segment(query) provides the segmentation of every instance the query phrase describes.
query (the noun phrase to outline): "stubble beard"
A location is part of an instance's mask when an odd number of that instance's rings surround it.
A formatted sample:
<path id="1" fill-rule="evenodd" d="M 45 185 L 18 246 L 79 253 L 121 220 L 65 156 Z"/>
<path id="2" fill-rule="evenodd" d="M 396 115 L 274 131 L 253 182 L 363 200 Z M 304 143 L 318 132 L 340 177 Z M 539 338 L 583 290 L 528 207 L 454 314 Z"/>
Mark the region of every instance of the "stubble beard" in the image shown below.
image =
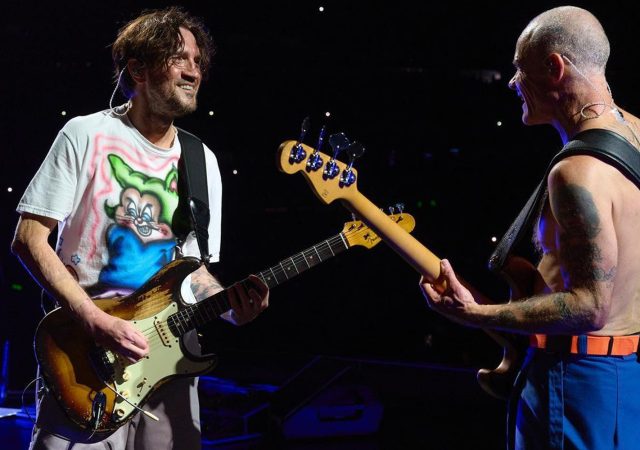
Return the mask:
<path id="1" fill-rule="evenodd" d="M 186 101 L 178 91 L 180 88 L 175 85 L 165 86 L 158 82 L 152 89 L 149 96 L 149 106 L 152 112 L 158 115 L 172 119 L 182 117 L 194 112 L 197 108 L 197 92 L 194 92 L 194 97 Z"/>

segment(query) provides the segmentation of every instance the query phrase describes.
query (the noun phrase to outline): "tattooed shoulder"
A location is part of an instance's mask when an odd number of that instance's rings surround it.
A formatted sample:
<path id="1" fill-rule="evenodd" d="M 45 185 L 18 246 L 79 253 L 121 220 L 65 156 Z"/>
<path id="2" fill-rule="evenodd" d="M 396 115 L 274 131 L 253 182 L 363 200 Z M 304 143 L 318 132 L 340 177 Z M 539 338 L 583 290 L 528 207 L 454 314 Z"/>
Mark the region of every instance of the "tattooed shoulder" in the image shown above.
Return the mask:
<path id="1" fill-rule="evenodd" d="M 553 190 L 552 197 L 556 219 L 566 232 L 585 239 L 594 239 L 601 232 L 600 217 L 592 193 L 584 187 L 576 184 L 569 184 L 560 186 Z"/>

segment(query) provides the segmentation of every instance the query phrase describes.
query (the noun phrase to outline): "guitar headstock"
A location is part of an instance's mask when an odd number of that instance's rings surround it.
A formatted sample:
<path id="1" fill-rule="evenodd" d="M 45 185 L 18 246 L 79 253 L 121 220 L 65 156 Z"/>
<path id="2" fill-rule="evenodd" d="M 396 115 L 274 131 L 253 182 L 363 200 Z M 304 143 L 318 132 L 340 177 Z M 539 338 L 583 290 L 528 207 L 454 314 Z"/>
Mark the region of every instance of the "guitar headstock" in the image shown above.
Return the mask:
<path id="1" fill-rule="evenodd" d="M 363 246 L 368 249 L 373 247 L 383 240 L 362 221 L 357 220 L 345 223 L 342 232 L 350 247 L 357 246 Z M 403 213 L 389 215 L 389 218 L 399 225 L 401 228 L 410 233 L 415 227 L 415 218 L 409 214 Z"/>
<path id="2" fill-rule="evenodd" d="M 278 165 L 280 170 L 285 173 L 290 174 L 301 172 L 308 181 L 317 197 L 327 205 L 337 199 L 349 199 L 357 193 L 357 171 L 352 167 L 352 163 L 346 164 L 301 142 L 290 140 L 282 143 L 278 150 Z"/>

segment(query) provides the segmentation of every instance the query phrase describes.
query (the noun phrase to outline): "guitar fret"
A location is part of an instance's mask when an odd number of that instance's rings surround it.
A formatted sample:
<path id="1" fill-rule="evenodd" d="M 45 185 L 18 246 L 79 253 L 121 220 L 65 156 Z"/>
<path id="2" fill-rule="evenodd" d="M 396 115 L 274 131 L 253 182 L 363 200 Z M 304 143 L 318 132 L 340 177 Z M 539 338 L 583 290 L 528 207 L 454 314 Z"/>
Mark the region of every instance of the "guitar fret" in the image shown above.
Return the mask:
<path id="1" fill-rule="evenodd" d="M 304 251 L 301 253 L 303 260 L 307 266 L 307 268 L 311 268 L 311 266 L 307 260 L 307 258 Z"/>
<path id="2" fill-rule="evenodd" d="M 349 247 L 346 241 L 343 233 L 339 233 L 338 237 L 339 236 L 340 237 L 345 249 L 347 249 Z"/>
<path id="3" fill-rule="evenodd" d="M 288 280 L 289 278 L 287 274 L 287 272 L 283 266 L 281 261 L 279 264 L 281 269 L 283 272 L 286 279 Z"/>
<path id="4" fill-rule="evenodd" d="M 273 270 L 273 268 L 271 268 L 269 269 L 274 278 L 274 279 L 276 283 L 277 284 L 281 283 L 280 282 L 275 274 Z"/>
<path id="5" fill-rule="evenodd" d="M 176 328 L 178 329 L 179 335 L 183 335 L 186 331 L 186 330 L 183 325 L 180 315 L 181 315 L 180 312 L 178 312 L 176 318 Z"/>
<path id="6" fill-rule="evenodd" d="M 297 267 L 293 258 L 292 256 L 291 258 L 289 258 L 293 266 L 296 271 L 296 274 L 299 275 L 300 273 L 300 272 Z"/>
<path id="7" fill-rule="evenodd" d="M 324 241 L 326 242 L 328 247 L 332 254 L 332 256 L 335 256 L 335 254 L 332 249 L 330 243 L 329 245 L 328 241 Z"/>
<path id="8" fill-rule="evenodd" d="M 184 325 L 186 329 L 186 330 L 190 330 L 192 328 L 191 325 L 191 319 L 188 310 L 182 310 L 181 313 L 181 315 L 184 319 Z"/>
<path id="9" fill-rule="evenodd" d="M 193 320 L 195 326 L 201 326 L 208 322 L 207 321 L 202 313 L 203 309 L 202 308 L 198 308 L 197 305 L 192 305 L 194 306 L 189 308 L 192 312 L 192 316 Z"/>
<path id="10" fill-rule="evenodd" d="M 270 269 L 262 272 L 258 275 L 270 288 L 276 285 L 278 283 L 273 283 L 273 277 L 268 273 L 270 273 Z"/>
<path id="11" fill-rule="evenodd" d="M 330 247 L 330 246 L 326 240 L 321 246 L 316 246 L 319 248 L 319 252 L 321 261 L 323 261 L 330 258 L 335 255 Z"/>
<path id="12" fill-rule="evenodd" d="M 321 260 L 318 255 L 316 250 L 315 247 L 310 248 L 305 254 L 305 259 L 309 268 L 314 266 L 318 264 Z M 315 252 L 315 255 L 312 253 Z M 317 255 L 318 257 L 315 256 Z"/>

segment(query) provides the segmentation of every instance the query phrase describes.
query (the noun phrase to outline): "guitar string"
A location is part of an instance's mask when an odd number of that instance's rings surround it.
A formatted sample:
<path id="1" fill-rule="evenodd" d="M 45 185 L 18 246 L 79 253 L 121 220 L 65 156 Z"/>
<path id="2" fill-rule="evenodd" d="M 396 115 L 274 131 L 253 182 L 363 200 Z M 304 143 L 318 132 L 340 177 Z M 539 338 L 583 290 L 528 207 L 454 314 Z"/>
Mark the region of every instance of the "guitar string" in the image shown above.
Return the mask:
<path id="1" fill-rule="evenodd" d="M 329 238 L 326 242 L 325 242 L 316 246 L 320 252 L 325 252 L 327 247 L 332 247 L 343 239 L 337 237 Z M 271 271 L 276 279 L 278 275 L 288 278 L 283 267 L 274 266 L 273 267 L 263 272 L 267 272 Z M 303 261 L 307 261 L 308 257 L 304 255 L 291 258 L 293 264 L 299 266 Z M 196 317 L 193 316 L 189 317 L 189 312 L 182 310 L 175 313 L 180 318 L 189 320 Z M 153 335 L 156 327 L 152 327 L 145 330 L 140 330 L 144 333 L 149 332 Z M 203 305 L 199 306 L 203 309 L 207 307 Z M 309 249 L 302 253 L 307 253 L 311 250 Z M 161 321 L 162 325 L 167 322 Z M 197 303 L 192 305 L 195 306 L 199 304 Z M 198 310 L 193 312 L 197 314 Z"/>
<path id="2" fill-rule="evenodd" d="M 294 266 L 298 266 L 303 262 L 309 267 L 311 267 L 307 261 L 309 259 L 308 253 L 312 252 L 316 253 L 318 251 L 325 253 L 328 247 L 329 249 L 335 246 L 335 244 L 343 242 L 343 238 L 338 235 L 328 239 L 322 243 L 314 246 L 290 258 L 294 265 Z M 154 322 L 154 327 L 150 327 L 144 330 L 140 330 L 146 338 L 150 339 L 153 338 L 161 343 L 162 339 L 158 334 L 156 329 L 156 325 Z M 279 279 L 277 275 L 284 276 L 287 280 L 289 277 L 283 267 L 274 266 L 262 272 L 271 272 L 276 280 Z M 361 230 L 349 231 L 341 233 L 350 238 L 354 235 L 365 234 L 368 230 Z M 181 318 L 191 320 L 194 316 L 189 317 L 187 312 L 183 310 L 175 313 Z M 157 324 L 161 326 L 166 324 L 166 321 L 161 321 Z M 151 348 L 151 342 L 149 342 Z"/>
<path id="3" fill-rule="evenodd" d="M 355 230 L 348 230 L 328 239 L 322 243 L 311 247 L 297 254 L 290 258 L 294 265 L 304 262 L 310 267 L 304 255 L 313 250 L 316 251 L 321 247 L 323 252 L 327 246 L 331 250 L 332 245 L 343 241 L 342 235 L 349 238 L 369 233 L 371 229 L 365 226 Z M 162 338 L 157 331 L 155 322 L 154 326 L 141 330 L 142 334 L 147 338 L 150 349 L 164 346 Z M 283 267 L 274 266 L 262 272 L 271 271 L 276 279 L 277 280 L 276 274 L 284 275 L 286 279 L 289 279 Z M 188 316 L 184 310 L 173 313 L 191 320 L 196 316 Z M 160 321 L 156 324 L 161 326 L 166 325 L 167 321 Z M 192 305 L 195 307 L 198 303 Z"/>
<path id="4" fill-rule="evenodd" d="M 362 227 L 355 230 L 348 230 L 328 239 L 322 243 L 314 246 L 290 258 L 294 264 L 299 263 L 306 260 L 305 254 L 313 250 L 316 251 L 319 249 L 324 252 L 326 248 L 343 241 L 342 235 L 349 238 L 360 235 L 364 235 L 371 230 L 367 227 Z M 154 326 L 141 331 L 148 340 L 150 350 L 153 348 L 161 347 L 165 345 L 162 341 L 162 338 L 157 331 L 155 323 Z M 271 271 L 273 274 L 274 267 L 277 274 L 283 275 L 288 279 L 284 269 L 274 266 L 262 272 Z M 180 315 L 189 320 L 193 320 L 195 316 L 188 317 L 184 310 L 174 313 Z M 161 326 L 166 324 L 166 321 L 161 321 L 157 323 Z M 274 278 L 278 278 L 274 272 Z"/>

